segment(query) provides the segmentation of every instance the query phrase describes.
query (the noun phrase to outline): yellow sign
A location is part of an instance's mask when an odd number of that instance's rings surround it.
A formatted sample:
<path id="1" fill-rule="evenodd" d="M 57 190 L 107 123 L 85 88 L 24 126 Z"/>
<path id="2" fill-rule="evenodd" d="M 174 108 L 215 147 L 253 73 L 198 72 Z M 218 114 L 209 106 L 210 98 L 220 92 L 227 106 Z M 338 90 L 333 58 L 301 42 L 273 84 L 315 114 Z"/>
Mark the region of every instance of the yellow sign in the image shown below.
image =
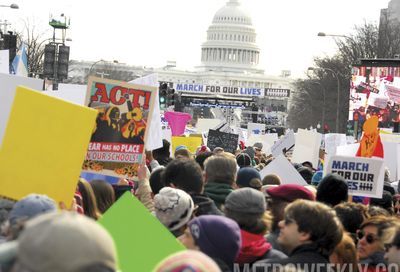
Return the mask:
<path id="1" fill-rule="evenodd" d="M 202 145 L 202 137 L 189 137 L 173 136 L 172 139 L 172 153 L 174 153 L 177 147 L 182 145 L 187 147 L 188 150 L 193 154 L 195 154 L 198 147 Z"/>
<path id="2" fill-rule="evenodd" d="M 7 107 L 11 108 L 0 150 L 0 195 L 18 200 L 31 193 L 45 194 L 58 202 L 62 201 L 68 205 L 72 202 L 74 193 L 95 121 L 98 112 L 92 109 L 67 102 L 24 87 L 17 87 L 14 99 L 9 100 L 12 105 Z M 4 101 L 0 102 L 0 106 L 6 106 Z"/>

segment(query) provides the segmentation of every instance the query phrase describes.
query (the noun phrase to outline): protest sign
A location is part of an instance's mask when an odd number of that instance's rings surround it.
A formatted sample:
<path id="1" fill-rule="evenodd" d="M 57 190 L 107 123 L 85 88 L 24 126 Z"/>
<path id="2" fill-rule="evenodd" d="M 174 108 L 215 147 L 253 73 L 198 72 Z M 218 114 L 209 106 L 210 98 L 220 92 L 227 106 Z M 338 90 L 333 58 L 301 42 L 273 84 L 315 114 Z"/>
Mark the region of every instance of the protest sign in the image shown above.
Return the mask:
<path id="1" fill-rule="evenodd" d="M 60 83 L 58 86 L 58 90 L 56 91 L 43 91 L 43 93 L 51 96 L 66 100 L 67 101 L 78 104 L 79 105 L 85 105 L 87 90 L 87 85 L 69 84 L 64 84 Z"/>
<path id="2" fill-rule="evenodd" d="M 160 221 L 145 208 L 130 192 L 126 192 L 118 201 L 111 206 L 103 216 L 99 219 L 98 223 L 108 230 L 115 242 L 118 254 L 119 268 L 122 271 L 151 271 L 156 265 L 160 261 L 171 254 L 186 249 Z"/>
<path id="3" fill-rule="evenodd" d="M 23 87 L 18 87 L 13 92 L 8 89 L 0 90 L 0 194 L 18 200 L 30 193 L 46 194 L 57 202 L 64 202 L 67 206 L 71 203 L 75 191 L 81 168 L 96 117 L 96 110 L 74 104 L 45 95 L 40 92 Z"/>
<path id="4" fill-rule="evenodd" d="M 208 135 L 207 141 L 207 145 L 211 150 L 211 152 L 214 148 L 219 147 L 223 148 L 226 152 L 234 153 L 238 147 L 238 143 L 239 135 L 235 134 L 228 133 L 222 132 L 215 130 L 211 130 L 210 128 Z"/>
<path id="5" fill-rule="evenodd" d="M 385 166 L 389 168 L 390 174 L 390 178 L 392 181 L 395 180 L 399 180 L 398 166 L 399 164 L 399 157 L 400 145 L 396 143 L 388 142 L 383 142 L 384 154 L 384 162 Z"/>
<path id="6" fill-rule="evenodd" d="M 86 104 L 90 107 L 97 109 L 98 113 L 85 162 L 82 167 L 84 171 L 97 172 L 106 175 L 132 178 L 136 175 L 137 169 L 142 159 L 144 148 L 148 133 L 149 123 L 151 119 L 153 106 L 157 89 L 151 86 L 135 85 L 117 81 L 90 77 L 88 85 L 88 94 Z"/>
<path id="7" fill-rule="evenodd" d="M 364 122 L 363 129 L 363 133 L 362 137 L 360 141 L 360 146 L 357 152 L 356 156 L 365 157 L 379 157 L 384 158 L 384 152 L 383 147 L 379 133 L 378 124 L 379 124 L 379 120 L 377 116 L 372 116 Z"/>
<path id="8" fill-rule="evenodd" d="M 306 130 L 302 129 L 299 129 L 295 138 L 295 145 L 292 158 L 292 162 L 298 163 L 302 163 L 306 161 L 310 161 L 316 169 L 318 167 L 319 157 L 319 151 L 321 143 L 322 135 L 316 132 Z"/>
<path id="9" fill-rule="evenodd" d="M 146 140 L 145 146 L 147 150 L 152 150 L 160 148 L 163 146 L 162 142 L 163 136 L 161 130 L 161 126 L 162 126 L 160 118 L 160 107 L 158 102 L 159 100 L 159 91 L 157 90 L 155 99 L 156 103 L 154 103 L 153 110 L 152 118 L 150 124 L 149 131 L 152 131 L 148 135 L 147 142 Z M 143 85 L 152 86 L 157 88 L 159 84 L 158 79 L 158 75 L 155 73 L 138 78 L 128 83 L 131 83 Z"/>
<path id="10" fill-rule="evenodd" d="M 220 119 L 211 119 L 199 118 L 197 121 L 196 125 L 197 133 L 209 132 L 207 131 L 210 129 L 214 129 L 218 126 L 220 125 L 221 121 Z"/>
<path id="11" fill-rule="evenodd" d="M 9 56 L 9 51 L 8 49 L 6 50 L 0 50 L 0 73 L 8 74 L 10 73 Z"/>
<path id="12" fill-rule="evenodd" d="M 354 157 L 340 156 L 335 156 L 330 157 L 325 165 L 325 174 L 335 173 L 342 176 L 346 180 L 350 195 L 380 198 L 382 197 L 384 177 L 384 163 L 383 159 L 375 158 Z"/>
<path id="13" fill-rule="evenodd" d="M 294 132 L 295 131 L 291 130 L 290 131 L 286 133 L 286 135 L 275 143 L 271 148 L 271 152 L 274 157 L 276 157 L 280 155 L 281 154 L 283 154 L 288 150 L 294 147 L 295 143 L 295 137 Z"/>
<path id="14" fill-rule="evenodd" d="M 347 144 L 346 135 L 344 134 L 333 133 L 329 133 L 324 135 L 325 137 L 325 151 L 329 156 L 335 154 L 337 146 L 342 146 Z"/>
<path id="15" fill-rule="evenodd" d="M 355 156 L 356 153 L 359 148 L 359 143 L 354 143 L 356 144 L 351 144 L 338 146 L 336 147 L 336 151 L 334 154 L 334 155 L 349 156 Z"/>
<path id="16" fill-rule="evenodd" d="M 33 89 L 34 90 L 42 90 L 43 86 L 43 80 L 34 78 L 20 76 L 8 74 L 4 74 L 0 73 L 0 100 L 2 100 L 2 93 L 4 94 L 5 91 L 12 93 L 14 93 L 17 87 L 18 86 L 22 86 Z"/>
<path id="17" fill-rule="evenodd" d="M 173 153 L 174 153 L 177 147 L 181 145 L 186 146 L 190 153 L 195 154 L 198 147 L 201 146 L 203 140 L 201 136 L 200 137 L 196 137 L 172 136 L 172 149 Z"/>
<path id="18" fill-rule="evenodd" d="M 265 132 L 265 124 L 253 123 L 249 122 L 247 126 L 248 130 L 248 136 L 255 135 L 264 134 Z"/>
<path id="19" fill-rule="evenodd" d="M 263 179 L 266 175 L 273 174 L 278 175 L 281 179 L 282 184 L 292 184 L 307 185 L 306 181 L 304 179 L 298 172 L 291 163 L 287 160 L 285 156 L 281 154 L 280 154 L 265 167 L 260 171 L 261 178 Z"/>

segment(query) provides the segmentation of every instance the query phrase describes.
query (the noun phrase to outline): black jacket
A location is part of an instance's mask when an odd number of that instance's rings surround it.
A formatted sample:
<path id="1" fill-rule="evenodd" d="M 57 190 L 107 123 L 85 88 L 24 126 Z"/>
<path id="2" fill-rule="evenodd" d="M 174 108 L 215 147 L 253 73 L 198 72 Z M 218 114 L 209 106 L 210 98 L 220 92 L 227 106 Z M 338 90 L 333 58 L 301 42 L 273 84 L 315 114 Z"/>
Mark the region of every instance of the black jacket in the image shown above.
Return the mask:
<path id="1" fill-rule="evenodd" d="M 218 209 L 213 200 L 205 195 L 201 194 L 190 194 L 195 205 L 199 206 L 198 207 L 196 214 L 196 216 L 207 215 L 219 215 L 223 216 L 224 214 Z"/>
<path id="2" fill-rule="evenodd" d="M 328 259 L 319 253 L 317 247 L 313 244 L 306 244 L 298 247 L 293 250 L 289 256 L 290 257 L 277 261 L 265 260 L 254 263 L 253 271 L 272 271 L 272 264 L 283 265 L 281 266 L 290 265 L 305 271 L 311 271 L 328 272 L 330 267 Z"/>

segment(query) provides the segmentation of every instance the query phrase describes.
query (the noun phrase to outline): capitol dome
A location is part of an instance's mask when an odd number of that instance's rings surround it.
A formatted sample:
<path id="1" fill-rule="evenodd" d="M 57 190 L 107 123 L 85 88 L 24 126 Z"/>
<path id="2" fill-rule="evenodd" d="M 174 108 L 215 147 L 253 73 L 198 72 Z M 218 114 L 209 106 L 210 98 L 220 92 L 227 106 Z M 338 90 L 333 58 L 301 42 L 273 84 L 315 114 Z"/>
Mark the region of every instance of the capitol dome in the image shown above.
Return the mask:
<path id="1" fill-rule="evenodd" d="M 241 7 L 239 0 L 229 0 L 226 5 L 217 11 L 210 26 L 207 31 L 207 41 L 202 44 L 202 52 L 201 56 L 202 68 L 208 71 L 217 71 L 240 72 L 248 71 L 249 72 L 262 72 L 257 67 L 259 63 L 259 58 L 260 50 L 256 43 L 256 33 L 252 23 L 251 17 L 248 12 Z"/>

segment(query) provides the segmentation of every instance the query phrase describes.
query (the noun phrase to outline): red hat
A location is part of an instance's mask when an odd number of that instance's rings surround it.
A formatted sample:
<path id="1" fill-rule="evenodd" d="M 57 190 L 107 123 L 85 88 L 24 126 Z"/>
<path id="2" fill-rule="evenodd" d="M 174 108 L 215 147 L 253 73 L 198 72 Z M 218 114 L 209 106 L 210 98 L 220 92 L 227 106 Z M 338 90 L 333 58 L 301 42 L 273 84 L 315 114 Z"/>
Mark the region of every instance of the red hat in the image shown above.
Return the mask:
<path id="1" fill-rule="evenodd" d="M 315 197 L 313 193 L 309 190 L 303 186 L 295 184 L 284 184 L 286 185 L 281 185 L 267 189 L 267 193 L 270 197 L 275 198 L 281 199 L 288 202 L 292 202 L 298 199 L 312 200 L 313 202 L 315 199 Z"/>

